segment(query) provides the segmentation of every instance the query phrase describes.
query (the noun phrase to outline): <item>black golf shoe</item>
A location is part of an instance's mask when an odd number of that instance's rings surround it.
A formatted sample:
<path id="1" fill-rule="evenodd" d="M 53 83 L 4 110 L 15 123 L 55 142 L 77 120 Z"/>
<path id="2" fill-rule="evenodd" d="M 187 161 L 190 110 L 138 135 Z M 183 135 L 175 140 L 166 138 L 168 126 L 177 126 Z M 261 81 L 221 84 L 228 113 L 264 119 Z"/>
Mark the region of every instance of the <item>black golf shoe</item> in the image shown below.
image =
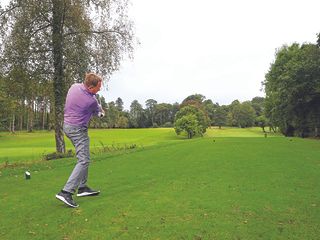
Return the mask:
<path id="1" fill-rule="evenodd" d="M 78 207 L 80 205 L 77 205 L 74 201 L 72 197 L 72 194 L 64 191 L 60 191 L 62 192 L 59 192 L 56 196 L 57 199 L 63 202 L 67 205 L 74 208 Z"/>
<path id="2" fill-rule="evenodd" d="M 78 190 L 77 196 L 81 197 L 86 196 L 94 196 L 99 194 L 101 192 L 99 191 L 93 190 L 91 189 L 87 186 L 80 188 Z"/>

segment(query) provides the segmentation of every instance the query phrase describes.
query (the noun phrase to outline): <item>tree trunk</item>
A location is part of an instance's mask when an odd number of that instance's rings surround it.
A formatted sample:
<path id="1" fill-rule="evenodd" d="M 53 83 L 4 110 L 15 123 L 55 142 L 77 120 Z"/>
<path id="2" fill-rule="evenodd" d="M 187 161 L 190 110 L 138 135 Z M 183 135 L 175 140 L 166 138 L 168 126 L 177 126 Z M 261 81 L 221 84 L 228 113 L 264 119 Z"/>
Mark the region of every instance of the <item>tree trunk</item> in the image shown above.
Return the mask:
<path id="1" fill-rule="evenodd" d="M 47 107 L 45 102 L 44 105 L 42 109 L 42 130 L 46 129 L 45 128 L 45 121 L 46 113 L 46 109 Z"/>
<path id="2" fill-rule="evenodd" d="M 44 130 L 45 128 L 45 111 L 42 111 L 42 120 L 41 129 Z"/>
<path id="3" fill-rule="evenodd" d="M 47 122 L 46 120 L 47 126 L 47 130 L 50 131 L 52 130 L 51 116 L 51 112 L 52 112 L 50 109 L 50 112 L 47 112 L 47 117 L 46 115 Z M 49 108 L 51 109 L 51 107 Z"/>
<path id="4" fill-rule="evenodd" d="M 52 34 L 53 54 L 54 60 L 54 104 L 55 131 L 56 149 L 57 152 L 64 153 L 65 151 L 65 145 L 63 131 L 63 117 L 65 88 L 63 68 L 63 35 L 64 13 L 65 9 L 64 8 L 64 0 L 52 0 L 52 9 L 53 13 L 52 17 L 53 21 Z"/>
<path id="5" fill-rule="evenodd" d="M 30 116 L 28 105 L 27 107 L 26 114 L 27 114 L 26 125 L 26 129 L 28 133 L 29 131 L 29 116 L 30 118 L 29 114 Z"/>
<path id="6" fill-rule="evenodd" d="M 23 111 L 20 115 L 20 119 L 18 124 L 19 126 L 19 130 L 22 131 L 23 129 L 23 113 L 24 115 Z"/>
<path id="7" fill-rule="evenodd" d="M 193 134 L 192 131 L 188 131 L 188 139 L 191 139 Z"/>
<path id="8" fill-rule="evenodd" d="M 33 117 L 34 113 L 33 106 L 34 103 L 32 99 L 30 102 L 30 106 L 28 108 L 28 123 L 27 123 L 28 125 L 27 130 L 28 128 L 28 132 L 32 132 L 33 130 L 33 121 L 34 115 Z"/>
<path id="9" fill-rule="evenodd" d="M 23 101 L 21 101 L 22 111 L 21 110 L 20 115 L 19 130 L 22 131 L 23 129 L 23 125 L 25 110 L 25 105 Z"/>
<path id="10" fill-rule="evenodd" d="M 14 133 L 15 133 L 15 116 L 13 113 L 12 118 L 12 125 L 11 132 Z"/>
<path id="11" fill-rule="evenodd" d="M 319 132 L 318 127 L 315 127 L 314 133 L 315 131 L 315 137 L 319 137 Z"/>

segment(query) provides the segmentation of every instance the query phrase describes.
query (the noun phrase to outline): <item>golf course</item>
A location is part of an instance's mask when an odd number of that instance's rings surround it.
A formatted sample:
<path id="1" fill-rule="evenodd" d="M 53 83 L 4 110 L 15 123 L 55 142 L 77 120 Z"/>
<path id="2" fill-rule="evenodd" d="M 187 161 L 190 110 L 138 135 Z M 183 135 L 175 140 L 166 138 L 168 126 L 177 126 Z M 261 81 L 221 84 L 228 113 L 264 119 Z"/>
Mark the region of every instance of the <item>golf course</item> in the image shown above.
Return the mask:
<path id="1" fill-rule="evenodd" d="M 0 240 L 23 239 L 127 239 L 180 240 L 246 239 L 320 239 L 320 141 L 315 139 L 289 138 L 276 133 L 264 134 L 260 128 L 209 128 L 203 137 L 189 139 L 185 136 L 177 136 L 172 128 L 157 128 L 155 129 L 89 129 L 91 152 L 91 163 L 89 173 L 89 186 L 101 190 L 101 195 L 93 197 L 73 197 L 80 206 L 76 208 L 69 208 L 55 198 L 55 194 L 63 187 L 76 161 L 75 157 L 47 161 L 43 159 L 45 155 L 55 151 L 54 132 L 38 131 L 33 133 L 19 132 L 12 134 L 5 132 L 0 133 Z M 66 139 L 67 149 L 74 150 L 70 141 Z M 26 180 L 25 171 L 31 172 L 31 179 Z"/>
<path id="2" fill-rule="evenodd" d="M 320 240 L 320 38 L 319 17 L 320 1 L 311 0 L 297 1 L 208 1 L 89 0 L 83 1 L 59 0 L 38 1 L 32 0 L 0 0 L 0 240 Z"/>

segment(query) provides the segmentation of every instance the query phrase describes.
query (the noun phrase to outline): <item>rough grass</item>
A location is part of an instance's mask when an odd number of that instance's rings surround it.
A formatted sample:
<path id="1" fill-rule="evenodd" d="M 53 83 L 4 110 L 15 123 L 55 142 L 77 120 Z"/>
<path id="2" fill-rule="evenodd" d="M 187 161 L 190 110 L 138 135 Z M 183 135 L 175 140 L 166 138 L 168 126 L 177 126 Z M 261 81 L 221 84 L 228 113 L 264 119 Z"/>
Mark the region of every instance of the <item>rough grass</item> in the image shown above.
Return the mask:
<path id="1" fill-rule="evenodd" d="M 152 140 L 155 143 L 138 150 L 114 155 L 106 154 L 94 155 L 90 170 L 90 185 L 98 188 L 102 191 L 100 196 L 88 198 L 74 198 L 81 206 L 77 209 L 69 209 L 53 197 L 64 184 L 73 167 L 74 160 L 66 159 L 50 162 L 33 164 L 31 172 L 31 180 L 24 180 L 22 168 L 3 169 L 3 175 L 0 179 L 1 192 L 0 197 L 0 239 L 172 239 L 318 239 L 320 232 L 320 177 L 319 173 L 320 163 L 320 141 L 279 137 L 265 137 L 261 134 L 250 138 L 250 130 L 241 129 L 238 137 L 218 137 L 219 132 L 204 138 L 189 140 L 175 140 L 169 132 L 167 138 L 159 136 L 160 141 Z M 140 137 L 136 135 L 135 142 Z"/>

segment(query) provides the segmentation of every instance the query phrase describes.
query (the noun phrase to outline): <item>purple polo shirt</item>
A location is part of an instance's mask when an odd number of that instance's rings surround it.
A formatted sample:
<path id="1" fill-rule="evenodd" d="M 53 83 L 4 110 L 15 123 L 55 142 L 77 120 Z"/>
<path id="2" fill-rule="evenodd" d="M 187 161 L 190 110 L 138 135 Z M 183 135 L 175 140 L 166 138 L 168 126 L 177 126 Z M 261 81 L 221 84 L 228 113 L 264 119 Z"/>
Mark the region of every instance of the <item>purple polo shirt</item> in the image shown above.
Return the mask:
<path id="1" fill-rule="evenodd" d="M 92 115 L 97 115 L 100 110 L 101 110 L 96 99 L 95 94 L 88 92 L 84 85 L 80 83 L 74 83 L 70 88 L 67 95 L 66 100 L 64 112 L 64 123 L 71 125 L 78 126 L 88 126 L 88 124 Z"/>

